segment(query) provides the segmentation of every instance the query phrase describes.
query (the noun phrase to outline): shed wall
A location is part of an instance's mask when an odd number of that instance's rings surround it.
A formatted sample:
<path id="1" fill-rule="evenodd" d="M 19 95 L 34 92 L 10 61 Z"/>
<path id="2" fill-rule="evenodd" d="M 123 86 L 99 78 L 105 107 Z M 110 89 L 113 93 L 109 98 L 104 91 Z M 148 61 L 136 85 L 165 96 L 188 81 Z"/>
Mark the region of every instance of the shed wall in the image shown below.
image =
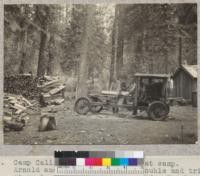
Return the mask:
<path id="1" fill-rule="evenodd" d="M 197 81 L 198 80 L 194 79 L 184 71 L 182 70 L 180 70 L 179 73 L 178 72 L 174 78 L 174 96 L 177 97 L 182 97 L 186 99 L 191 100 L 192 98 L 192 91 L 196 90 L 197 85 Z"/>

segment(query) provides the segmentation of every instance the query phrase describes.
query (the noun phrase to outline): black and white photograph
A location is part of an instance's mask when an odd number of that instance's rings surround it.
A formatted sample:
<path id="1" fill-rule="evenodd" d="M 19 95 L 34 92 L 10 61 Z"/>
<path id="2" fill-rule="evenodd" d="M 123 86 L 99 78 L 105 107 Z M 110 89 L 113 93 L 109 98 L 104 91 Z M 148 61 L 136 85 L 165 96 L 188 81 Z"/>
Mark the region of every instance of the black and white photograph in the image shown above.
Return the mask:
<path id="1" fill-rule="evenodd" d="M 4 5 L 4 75 L 3 122 L 4 144 L 15 145 L 52 145 L 57 144 L 62 145 L 125 145 L 148 144 L 197 144 L 197 77 L 198 73 L 197 58 L 197 3 L 121 4 L 108 3 L 90 4 L 62 4 L 14 4 Z"/>

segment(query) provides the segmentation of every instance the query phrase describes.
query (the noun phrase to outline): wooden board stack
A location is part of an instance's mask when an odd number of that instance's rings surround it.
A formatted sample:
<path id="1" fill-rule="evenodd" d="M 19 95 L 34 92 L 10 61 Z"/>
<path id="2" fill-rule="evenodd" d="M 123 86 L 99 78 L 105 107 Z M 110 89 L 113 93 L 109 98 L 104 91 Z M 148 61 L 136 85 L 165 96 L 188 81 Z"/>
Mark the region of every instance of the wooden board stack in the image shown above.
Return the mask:
<path id="1" fill-rule="evenodd" d="M 63 103 L 64 101 L 64 97 L 65 85 L 62 84 L 60 79 L 57 77 L 43 76 L 45 77 L 43 77 L 39 79 L 37 87 L 39 88 L 41 92 L 40 103 L 42 106 L 53 105 L 58 105 Z"/>
<path id="2" fill-rule="evenodd" d="M 29 118 L 28 115 L 28 108 L 32 107 L 34 105 L 21 95 L 8 94 L 4 94 L 4 116 L 3 114 L 4 130 L 7 131 L 13 130 L 15 131 L 19 131 L 24 129 L 22 128 L 26 125 Z"/>

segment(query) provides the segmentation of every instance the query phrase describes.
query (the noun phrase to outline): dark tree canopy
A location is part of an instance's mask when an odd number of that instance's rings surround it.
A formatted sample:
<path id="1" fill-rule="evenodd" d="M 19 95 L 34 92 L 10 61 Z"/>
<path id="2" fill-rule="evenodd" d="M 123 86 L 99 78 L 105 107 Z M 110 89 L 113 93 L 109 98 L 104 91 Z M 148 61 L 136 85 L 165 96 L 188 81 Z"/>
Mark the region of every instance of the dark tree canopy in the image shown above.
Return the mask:
<path id="1" fill-rule="evenodd" d="M 121 4 L 115 5 L 111 4 L 105 5 L 94 4 L 94 12 L 92 16 L 92 21 L 86 25 L 87 21 L 88 5 L 75 4 L 69 5 L 64 4 L 60 5 L 36 5 L 24 4 L 22 5 L 5 5 L 5 28 L 4 32 L 5 36 L 4 46 L 5 60 L 4 65 L 5 75 L 15 75 L 15 74 L 32 72 L 34 76 L 41 76 L 45 74 L 63 77 L 67 80 L 72 79 L 78 80 L 81 73 L 79 72 L 82 55 L 82 45 L 86 29 L 91 31 L 88 40 L 87 55 L 88 69 L 87 80 L 89 89 L 96 89 L 107 88 L 114 77 L 128 77 L 132 75 L 136 72 L 153 73 L 173 73 L 178 66 L 180 59 L 184 62 L 187 61 L 188 64 L 197 64 L 197 4 Z"/>

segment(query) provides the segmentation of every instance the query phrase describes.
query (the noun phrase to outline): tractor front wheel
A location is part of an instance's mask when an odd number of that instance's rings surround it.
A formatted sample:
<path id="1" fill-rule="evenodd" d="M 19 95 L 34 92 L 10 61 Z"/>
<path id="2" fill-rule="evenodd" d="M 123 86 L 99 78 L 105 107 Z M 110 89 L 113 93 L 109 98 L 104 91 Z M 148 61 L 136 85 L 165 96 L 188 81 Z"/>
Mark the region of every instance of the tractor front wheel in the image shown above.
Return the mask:
<path id="1" fill-rule="evenodd" d="M 80 97 L 82 98 L 77 99 L 75 103 L 75 110 L 78 114 L 85 115 L 90 111 L 91 105 L 89 99 L 85 97 Z"/>

